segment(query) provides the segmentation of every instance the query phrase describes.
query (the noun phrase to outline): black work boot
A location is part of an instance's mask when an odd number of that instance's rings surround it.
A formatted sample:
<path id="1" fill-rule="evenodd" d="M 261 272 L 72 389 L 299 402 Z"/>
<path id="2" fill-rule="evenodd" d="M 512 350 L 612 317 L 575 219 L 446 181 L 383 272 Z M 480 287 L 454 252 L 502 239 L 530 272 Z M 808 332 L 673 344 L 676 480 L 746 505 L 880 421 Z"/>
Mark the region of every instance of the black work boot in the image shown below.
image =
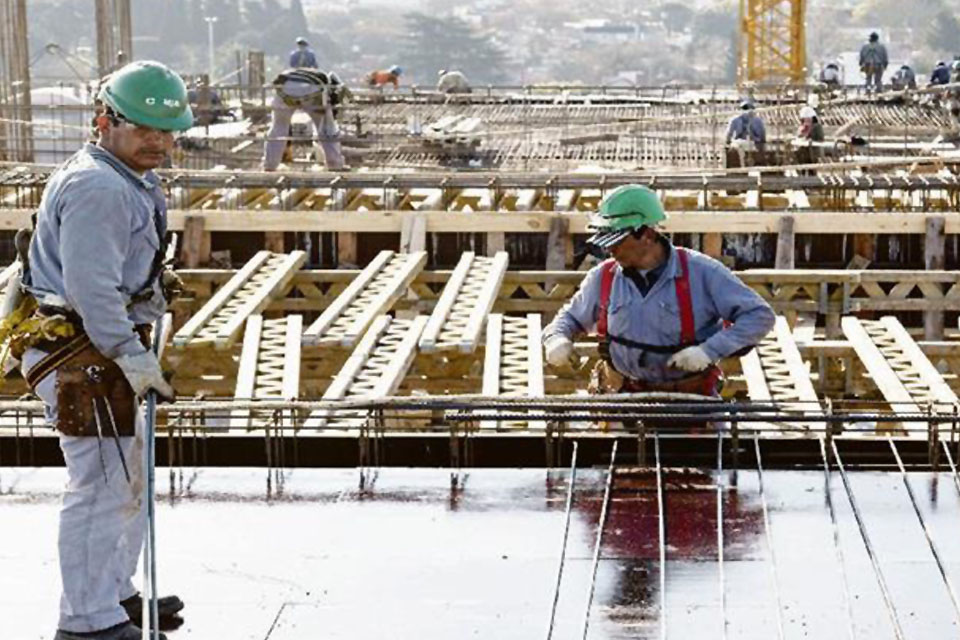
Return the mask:
<path id="1" fill-rule="evenodd" d="M 178 614 L 185 606 L 182 600 L 176 596 L 160 597 L 157 602 L 160 621 L 159 628 L 163 630 L 175 630 L 183 624 L 183 620 Z M 120 602 L 120 605 L 124 608 L 133 624 L 142 627 L 143 600 L 139 593 Z"/>
<path id="2" fill-rule="evenodd" d="M 81 633 L 58 630 L 53 640 L 142 640 L 142 632 L 141 628 L 128 621 L 107 629 L 91 632 L 85 632 Z M 167 636 L 160 632 L 159 637 L 160 640 L 167 640 Z"/>

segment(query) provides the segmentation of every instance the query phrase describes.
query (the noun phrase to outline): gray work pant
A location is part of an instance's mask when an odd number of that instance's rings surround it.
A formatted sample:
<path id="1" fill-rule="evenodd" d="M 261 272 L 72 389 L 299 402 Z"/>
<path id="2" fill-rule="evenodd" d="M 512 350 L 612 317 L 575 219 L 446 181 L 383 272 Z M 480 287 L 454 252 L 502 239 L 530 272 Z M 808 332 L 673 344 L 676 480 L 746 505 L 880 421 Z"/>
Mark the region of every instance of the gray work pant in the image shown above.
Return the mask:
<path id="1" fill-rule="evenodd" d="M 879 67 L 875 68 L 869 68 L 865 71 L 866 79 L 866 88 L 869 92 L 872 84 L 875 87 L 877 92 L 882 91 L 882 81 L 883 69 Z"/>
<path id="2" fill-rule="evenodd" d="M 333 116 L 331 107 L 304 108 L 313 121 L 318 141 L 324 155 L 324 164 L 327 169 L 341 169 L 345 165 L 341 148 L 339 128 Z M 271 104 L 272 112 L 272 122 L 265 144 L 263 165 L 265 170 L 275 170 L 280 163 L 287 141 L 291 119 L 297 107 L 288 106 L 279 96 L 275 96 Z"/>
<path id="3" fill-rule="evenodd" d="M 64 631 L 79 632 L 99 631 L 127 621 L 128 616 L 119 603 L 139 592 L 133 581 L 143 544 L 146 522 L 146 513 L 143 497 L 143 414 L 137 412 L 135 437 L 104 438 L 58 435 L 67 470 L 67 481 L 60 513 L 58 544 L 62 590 L 58 627 Z M 52 372 L 38 383 L 36 393 L 44 403 L 47 422 L 55 423 L 59 411 L 56 387 L 57 372 Z M 28 371 L 46 355 L 37 349 L 30 349 L 24 354 L 23 369 Z M 130 474 L 129 483 L 123 469 L 124 462 Z M 118 450 L 123 450 L 123 460 Z"/>

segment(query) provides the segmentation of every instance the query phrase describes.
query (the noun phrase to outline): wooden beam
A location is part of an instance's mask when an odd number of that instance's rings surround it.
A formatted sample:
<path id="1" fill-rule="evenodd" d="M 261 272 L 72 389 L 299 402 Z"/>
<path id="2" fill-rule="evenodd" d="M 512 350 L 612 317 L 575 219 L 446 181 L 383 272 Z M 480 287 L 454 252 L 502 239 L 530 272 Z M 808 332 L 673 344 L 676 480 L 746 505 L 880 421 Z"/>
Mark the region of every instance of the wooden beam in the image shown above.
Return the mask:
<path id="1" fill-rule="evenodd" d="M 925 249 L 924 257 L 926 270 L 942 270 L 945 266 L 945 240 L 944 235 L 945 221 L 943 216 L 929 216 L 926 220 Z M 937 340 L 942 339 L 944 330 L 944 315 L 942 311 L 931 310 L 924 312 L 924 318 L 925 340 Z"/>
<path id="2" fill-rule="evenodd" d="M 793 215 L 785 215 L 780 218 L 775 261 L 775 265 L 777 269 L 793 269 L 795 265 L 795 236 L 794 232 L 795 220 Z"/>
<path id="3" fill-rule="evenodd" d="M 895 411 L 914 412 L 919 412 L 919 408 L 890 365 L 868 335 L 858 318 L 850 316 L 844 316 L 841 321 L 841 328 L 875 384 L 885 399 Z"/>
<path id="4" fill-rule="evenodd" d="M 332 303 L 324 311 L 307 329 L 305 333 L 308 343 L 328 329 L 358 295 L 376 276 L 393 256 L 393 252 L 385 250 L 379 253 Z"/>

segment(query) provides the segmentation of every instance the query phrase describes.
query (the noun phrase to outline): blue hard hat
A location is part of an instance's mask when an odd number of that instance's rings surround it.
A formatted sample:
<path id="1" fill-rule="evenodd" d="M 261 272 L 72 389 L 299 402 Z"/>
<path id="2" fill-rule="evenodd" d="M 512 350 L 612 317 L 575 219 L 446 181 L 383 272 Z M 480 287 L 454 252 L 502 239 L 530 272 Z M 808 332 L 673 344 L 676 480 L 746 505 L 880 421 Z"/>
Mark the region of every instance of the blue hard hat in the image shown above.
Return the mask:
<path id="1" fill-rule="evenodd" d="M 403 69 L 397 65 L 393 65 L 388 70 L 391 74 L 398 75 L 396 76 L 402 75 Z"/>

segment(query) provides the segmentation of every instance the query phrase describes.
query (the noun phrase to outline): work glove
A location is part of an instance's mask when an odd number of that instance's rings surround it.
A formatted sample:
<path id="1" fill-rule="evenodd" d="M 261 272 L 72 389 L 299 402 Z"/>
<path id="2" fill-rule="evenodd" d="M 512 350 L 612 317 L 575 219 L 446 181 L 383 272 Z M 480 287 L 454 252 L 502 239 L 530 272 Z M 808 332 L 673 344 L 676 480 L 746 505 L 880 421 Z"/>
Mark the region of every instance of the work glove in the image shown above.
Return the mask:
<path id="1" fill-rule="evenodd" d="M 160 283 L 163 296 L 167 303 L 171 303 L 182 295 L 184 290 L 184 285 L 183 281 L 177 273 L 170 269 L 165 269 L 161 271 L 160 279 Z"/>
<path id="2" fill-rule="evenodd" d="M 573 344 L 571 340 L 561 335 L 553 335 L 546 339 L 544 345 L 545 353 L 545 357 L 548 363 L 557 367 L 568 365 L 572 364 L 573 354 Z"/>
<path id="3" fill-rule="evenodd" d="M 667 362 L 667 366 L 676 369 L 689 372 L 697 372 L 702 371 L 710 366 L 713 362 L 711 358 L 707 354 L 700 346 L 690 346 L 674 354 Z"/>
<path id="4" fill-rule="evenodd" d="M 164 400 L 173 401 L 175 397 L 175 391 L 165 378 L 159 363 L 154 353 L 149 351 L 135 355 L 127 355 L 118 357 L 114 361 L 121 369 L 124 375 L 137 395 L 142 398 L 152 389 Z"/>

